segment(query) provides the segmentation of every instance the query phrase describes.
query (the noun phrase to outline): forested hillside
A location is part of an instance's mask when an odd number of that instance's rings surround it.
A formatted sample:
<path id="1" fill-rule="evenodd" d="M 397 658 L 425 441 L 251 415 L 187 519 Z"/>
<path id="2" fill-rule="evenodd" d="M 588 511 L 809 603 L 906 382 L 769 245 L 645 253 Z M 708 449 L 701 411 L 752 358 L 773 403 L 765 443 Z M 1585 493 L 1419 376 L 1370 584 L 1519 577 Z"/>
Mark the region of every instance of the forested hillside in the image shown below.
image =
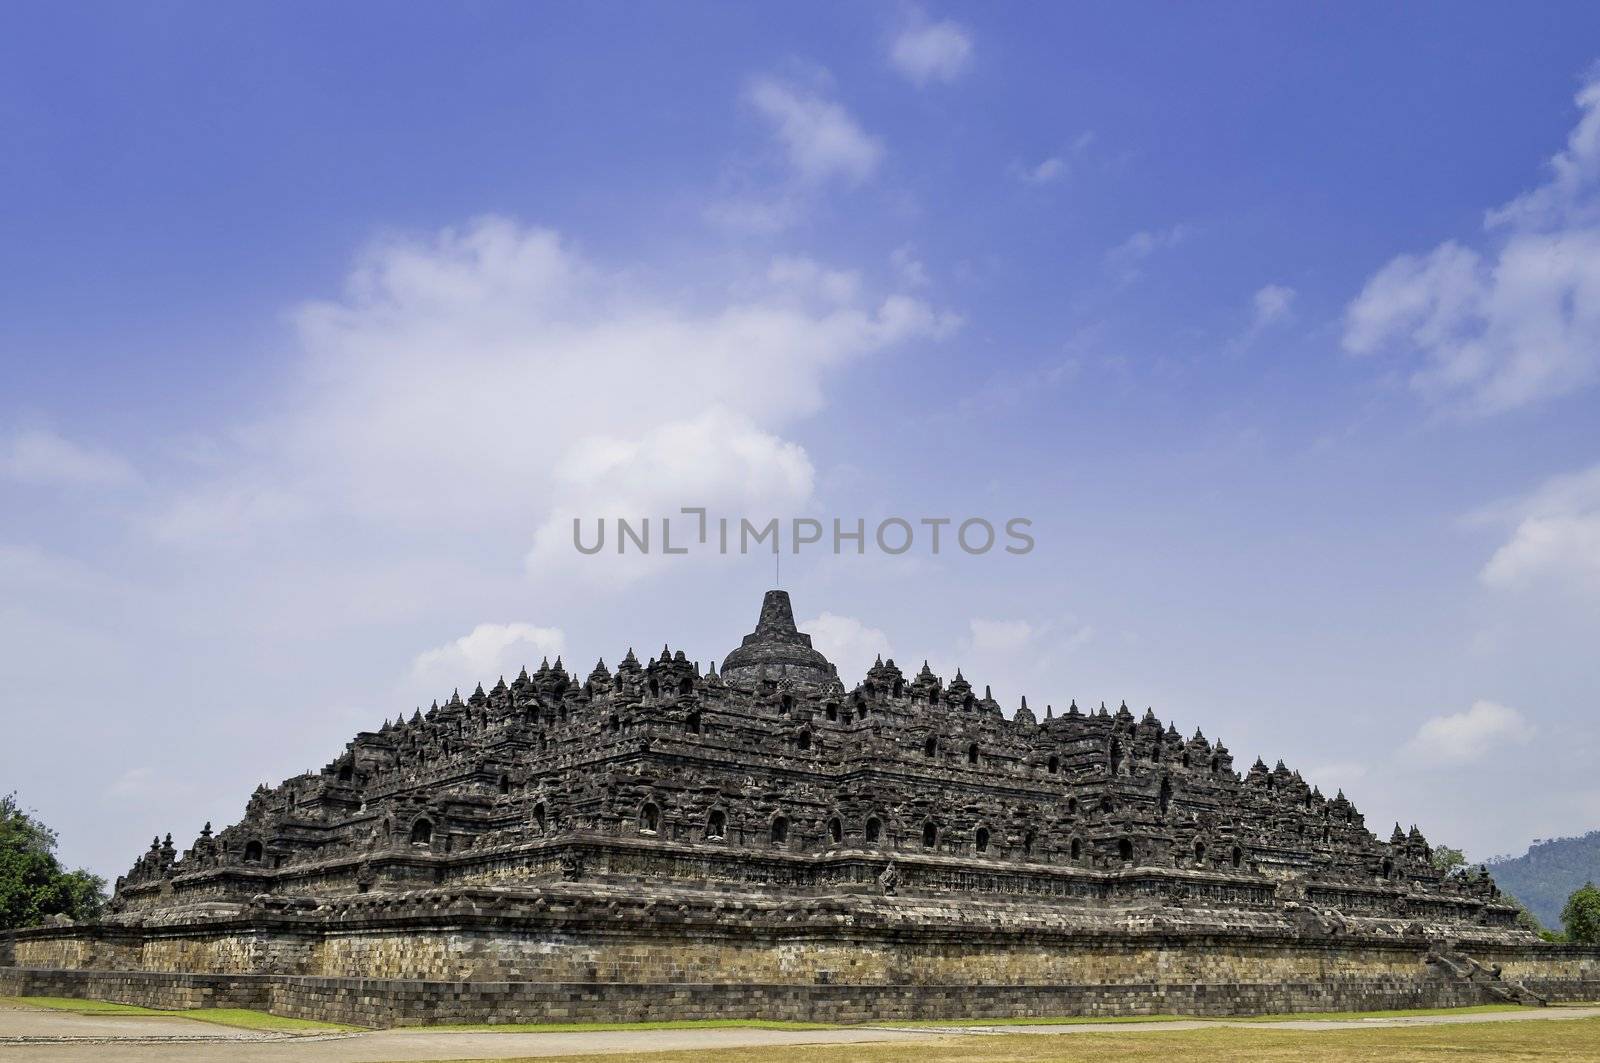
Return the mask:
<path id="1" fill-rule="evenodd" d="M 1561 910 L 1569 895 L 1590 880 L 1600 884 L 1600 829 L 1578 837 L 1552 839 L 1534 843 L 1524 855 L 1517 857 L 1498 857 L 1489 861 L 1489 867 L 1497 884 L 1527 906 L 1545 927 L 1559 930 Z"/>

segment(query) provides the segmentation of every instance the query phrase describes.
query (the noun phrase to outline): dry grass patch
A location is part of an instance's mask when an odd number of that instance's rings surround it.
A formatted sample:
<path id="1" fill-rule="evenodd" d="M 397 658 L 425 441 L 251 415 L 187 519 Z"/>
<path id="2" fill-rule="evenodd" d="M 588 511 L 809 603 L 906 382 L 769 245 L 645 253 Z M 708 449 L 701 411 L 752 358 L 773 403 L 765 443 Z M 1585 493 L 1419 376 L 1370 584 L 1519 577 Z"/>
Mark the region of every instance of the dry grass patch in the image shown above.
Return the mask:
<path id="1" fill-rule="evenodd" d="M 16 1006 L 41 1008 L 83 1015 L 109 1015 L 123 1017 L 149 1017 L 180 1018 L 236 1028 L 270 1032 L 343 1032 L 361 1029 L 353 1026 L 284 1017 L 254 1010 L 213 1008 L 163 1010 L 99 1000 L 40 996 L 0 997 L 0 1002 Z"/>
<path id="2" fill-rule="evenodd" d="M 515 1033 L 565 1033 L 713 1029 L 814 1030 L 839 1029 L 838 1024 L 814 1022 L 763 1020 L 680 1020 L 676 1021 L 650 1021 L 626 1023 L 539 1023 L 469 1024 L 403 1024 L 401 1029 L 429 1031 Z"/>
<path id="3" fill-rule="evenodd" d="M 1600 1019 L 1464 1023 L 1364 1030 L 1298 1031 L 1275 1029 L 1269 1025 L 1182 1031 L 1131 1030 L 1126 1033 L 1065 1033 L 1057 1035 L 998 1035 L 931 1037 L 903 1042 L 659 1052 L 541 1057 L 536 1063 L 593 1063 L 599 1057 L 610 1063 L 1214 1063 L 1220 1059 L 1233 1063 L 1590 1063 L 1600 1060 Z"/>

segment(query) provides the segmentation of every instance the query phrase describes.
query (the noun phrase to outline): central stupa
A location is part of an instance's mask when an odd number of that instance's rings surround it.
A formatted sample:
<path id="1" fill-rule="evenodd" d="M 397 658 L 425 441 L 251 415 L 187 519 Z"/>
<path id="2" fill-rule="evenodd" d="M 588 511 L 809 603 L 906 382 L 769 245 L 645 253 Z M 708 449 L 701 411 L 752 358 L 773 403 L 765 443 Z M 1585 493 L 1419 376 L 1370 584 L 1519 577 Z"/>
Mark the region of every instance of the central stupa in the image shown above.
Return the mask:
<path id="1" fill-rule="evenodd" d="M 742 644 L 726 657 L 722 666 L 723 682 L 751 686 L 763 679 L 821 685 L 838 682 L 837 669 L 812 644 L 810 636 L 797 629 L 788 592 L 781 590 L 771 590 L 765 593 L 755 630 L 743 638 Z"/>

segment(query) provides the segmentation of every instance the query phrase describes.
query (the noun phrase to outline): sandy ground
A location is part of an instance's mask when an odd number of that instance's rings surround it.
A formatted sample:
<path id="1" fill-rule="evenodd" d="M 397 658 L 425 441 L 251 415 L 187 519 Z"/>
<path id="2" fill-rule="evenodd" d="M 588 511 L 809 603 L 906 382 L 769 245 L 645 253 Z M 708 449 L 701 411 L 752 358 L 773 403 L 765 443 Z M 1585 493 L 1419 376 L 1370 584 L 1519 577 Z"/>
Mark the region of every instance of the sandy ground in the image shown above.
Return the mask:
<path id="1" fill-rule="evenodd" d="M 558 1055 L 900 1041 L 959 1035 L 1127 1033 L 1254 1024 L 1205 1021 L 1125 1024 L 891 1028 L 862 1027 L 833 1030 L 708 1029 L 563 1033 L 454 1032 L 400 1029 L 336 1035 L 290 1035 L 245 1031 L 184 1019 L 156 1017 L 85 1016 L 38 1009 L 0 1007 L 0 1060 L 51 1063 L 196 1063 L 224 1059 L 229 1063 L 371 1063 L 550 1056 Z M 1600 1016 L 1600 1006 L 1348 1021 L 1290 1020 L 1271 1024 L 1273 1028 L 1309 1030 L 1348 1029 L 1475 1022 L 1554 1021 Z"/>

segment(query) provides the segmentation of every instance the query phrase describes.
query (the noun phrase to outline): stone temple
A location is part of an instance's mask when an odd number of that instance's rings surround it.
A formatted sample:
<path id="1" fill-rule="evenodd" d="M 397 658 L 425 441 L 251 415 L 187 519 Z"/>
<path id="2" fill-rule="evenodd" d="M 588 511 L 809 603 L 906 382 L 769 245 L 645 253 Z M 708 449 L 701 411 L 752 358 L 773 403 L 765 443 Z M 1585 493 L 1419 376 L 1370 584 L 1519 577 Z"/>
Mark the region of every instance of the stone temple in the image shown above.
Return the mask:
<path id="1" fill-rule="evenodd" d="M 373 1025 L 441 1020 L 554 1021 L 748 1016 L 853 1021 L 881 1018 L 1358 1009 L 1600 997 L 1600 950 L 1546 944 L 1522 927 L 1486 872 L 1442 874 L 1417 827 L 1376 837 L 1343 792 L 1328 797 L 1281 763 L 1237 769 L 1226 746 L 1127 707 L 1004 712 L 984 688 L 879 661 L 850 689 L 795 624 L 788 594 L 767 592 L 753 633 L 704 672 L 681 651 L 570 673 L 560 660 L 358 735 L 326 767 L 253 792 L 239 821 L 214 832 L 208 823 L 184 851 L 159 836 L 122 879 L 102 923 L 21 931 L 0 946 L 0 992 L 87 994 L 161 1006 L 230 1004 Z"/>

